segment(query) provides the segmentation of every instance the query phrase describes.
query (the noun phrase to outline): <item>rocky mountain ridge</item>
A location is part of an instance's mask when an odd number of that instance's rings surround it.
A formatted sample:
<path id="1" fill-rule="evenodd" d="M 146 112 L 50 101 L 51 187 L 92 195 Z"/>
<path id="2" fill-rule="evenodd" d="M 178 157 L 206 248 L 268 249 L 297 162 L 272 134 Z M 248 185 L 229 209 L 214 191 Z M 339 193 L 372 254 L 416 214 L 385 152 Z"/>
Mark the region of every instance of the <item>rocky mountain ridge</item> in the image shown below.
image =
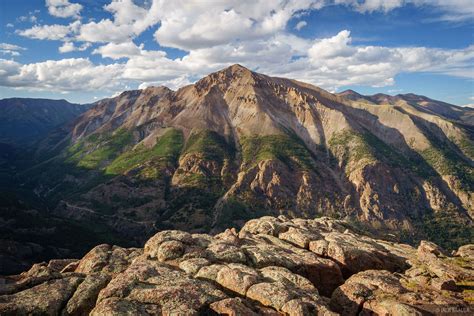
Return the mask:
<path id="1" fill-rule="evenodd" d="M 117 179 L 129 178 L 152 180 L 160 192 L 173 192 L 196 190 L 211 197 L 213 206 L 205 206 L 191 201 L 177 209 L 166 196 L 149 196 L 153 201 L 133 208 L 142 221 L 151 220 L 144 208 L 145 204 L 155 209 L 163 205 L 161 212 L 168 214 L 159 222 L 176 223 L 174 219 L 188 217 L 198 228 L 211 220 L 211 229 L 236 214 L 235 208 L 242 208 L 250 215 L 233 220 L 251 218 L 257 210 L 254 205 L 268 214 L 289 214 L 293 209 L 300 216 L 330 215 L 340 217 L 350 216 L 375 227 L 413 230 L 413 218 L 438 211 L 454 212 L 461 223 L 472 222 L 473 200 L 473 157 L 472 128 L 463 128 L 468 122 L 460 119 L 473 114 L 466 109 L 456 122 L 440 114 L 435 115 L 420 111 L 412 102 L 402 101 L 391 104 L 376 104 L 345 99 L 310 85 L 287 79 L 269 77 L 252 72 L 241 66 L 235 65 L 204 78 L 175 92 L 163 87 L 124 92 L 116 98 L 101 101 L 76 121 L 69 134 L 73 145 L 62 155 L 70 162 L 83 169 L 98 170 L 110 176 L 120 176 L 83 194 L 87 200 L 96 200 L 113 192 L 120 195 L 118 187 L 130 186 Z M 148 152 L 161 145 L 160 140 L 171 142 L 175 147 L 161 157 Z M 76 206 L 94 210 L 93 204 L 81 202 Z M 48 195 L 54 195 L 50 185 L 44 187 Z M 212 213 L 197 215 L 199 208 Z M 69 214 L 68 206 L 56 210 Z M 190 223 L 177 228 L 190 229 Z M 142 161 L 131 157 L 143 155 Z M 108 207 L 117 208 L 108 202 Z"/>
<path id="2" fill-rule="evenodd" d="M 317 87 L 290 79 L 271 77 L 253 72 L 239 65 L 233 65 L 176 91 L 163 87 L 152 87 L 142 90 L 126 91 L 116 97 L 99 101 L 74 121 L 56 130 L 41 142 L 33 164 L 17 175 L 18 195 L 22 205 L 21 213 L 15 203 L 7 205 L 2 213 L 4 234 L 0 238 L 16 241 L 55 240 L 55 250 L 60 244 L 60 235 L 47 219 L 40 228 L 24 220 L 31 217 L 53 219 L 74 230 L 74 236 L 90 236 L 86 244 L 106 242 L 126 246 L 140 246 L 158 230 L 177 229 L 194 233 L 219 232 L 229 227 L 241 227 L 247 220 L 265 215 L 311 218 L 326 216 L 345 219 L 380 237 L 414 244 L 423 239 L 430 239 L 449 249 L 455 249 L 473 239 L 474 229 L 472 225 L 474 186 L 472 109 L 461 108 L 419 96 L 409 95 L 391 97 L 373 96 L 363 98 L 332 94 Z M 71 240 L 65 248 L 85 242 Z"/>
<path id="3" fill-rule="evenodd" d="M 412 93 L 404 94 L 399 94 L 394 96 L 381 93 L 369 96 L 360 94 L 352 90 L 347 90 L 337 94 L 340 96 L 355 101 L 365 100 L 371 103 L 380 104 L 378 105 L 387 104 L 393 105 L 402 104 L 408 104 L 419 110 L 428 112 L 433 115 L 441 116 L 447 119 L 456 121 L 473 126 L 474 120 L 472 112 L 468 109 L 466 112 L 466 108 L 444 102 L 431 99 L 425 96 L 417 95 Z"/>
<path id="4" fill-rule="evenodd" d="M 468 313 L 472 312 L 474 277 L 474 245 L 464 245 L 452 257 L 434 243 L 423 241 L 417 249 L 407 245 L 373 239 L 351 231 L 344 221 L 325 218 L 311 220 L 267 217 L 247 221 L 239 232 L 233 228 L 214 236 L 173 230 L 159 232 L 147 241 L 144 248 L 125 248 L 103 244 L 94 248 L 80 260 L 62 259 L 36 264 L 28 271 L 19 275 L 0 278 L 0 314 L 5 315 L 35 314 L 54 315 L 304 315 L 357 315 L 364 314 L 387 315 L 429 315 L 450 312 Z"/>

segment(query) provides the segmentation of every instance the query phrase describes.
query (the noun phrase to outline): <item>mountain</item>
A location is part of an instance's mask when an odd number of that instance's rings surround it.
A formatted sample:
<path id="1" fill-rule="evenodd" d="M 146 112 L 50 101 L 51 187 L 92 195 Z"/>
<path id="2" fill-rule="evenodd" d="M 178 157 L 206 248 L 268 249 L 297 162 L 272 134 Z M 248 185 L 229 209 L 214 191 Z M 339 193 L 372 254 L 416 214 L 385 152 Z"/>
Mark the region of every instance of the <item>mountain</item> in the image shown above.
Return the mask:
<path id="1" fill-rule="evenodd" d="M 373 239 L 350 230 L 346 222 L 324 217 L 310 220 L 268 217 L 248 221 L 239 232 L 233 228 L 214 236 L 174 230 L 159 232 L 147 241 L 144 248 L 125 248 L 104 244 L 96 246 L 81 259 L 57 259 L 33 265 L 29 270 L 20 274 L 0 278 L 0 314 L 5 315 L 276 315 L 302 316 L 323 315 L 411 315 L 469 314 L 473 298 L 472 288 L 474 277 L 474 244 L 460 247 L 452 257 L 435 244 L 423 240 L 416 249 L 408 245 Z"/>
<path id="2" fill-rule="evenodd" d="M 90 107 L 87 105 L 83 105 L 70 103 L 65 100 L 35 99 L 27 98 L 9 98 L 0 100 L 0 143 L 19 145 L 29 145 L 46 137 L 49 132 L 55 128 L 75 118 Z"/>
<path id="3" fill-rule="evenodd" d="M 82 235 L 93 236 L 102 242 L 111 242 L 126 246 L 139 246 L 158 230 L 178 229 L 196 233 L 218 232 L 230 227 L 241 227 L 247 220 L 265 215 L 310 218 L 325 216 L 343 218 L 364 230 L 380 237 L 413 243 L 423 238 L 435 241 L 450 250 L 473 240 L 474 190 L 474 148 L 473 109 L 463 108 L 414 95 L 366 97 L 349 92 L 336 95 L 314 86 L 290 79 L 271 77 L 253 72 L 239 65 L 233 65 L 176 91 L 163 87 L 152 87 L 142 90 L 126 91 L 116 97 L 99 101 L 73 121 L 51 132 L 40 144 L 34 155 L 34 161 L 15 176 L 16 195 L 22 204 L 22 212 L 64 221 L 83 230 L 70 244 L 81 244 Z M 29 231 L 22 220 L 15 220 L 14 205 L 4 220 L 11 229 L 7 239 L 17 241 L 16 232 Z M 42 232 L 50 232 L 51 222 L 47 221 Z M 20 240 L 31 242 L 32 235 L 26 234 Z"/>
<path id="4" fill-rule="evenodd" d="M 337 94 L 340 96 L 353 101 L 364 101 L 381 105 L 384 104 L 403 107 L 407 109 L 414 108 L 419 111 L 433 115 L 440 116 L 447 120 L 455 121 L 461 124 L 474 125 L 474 117 L 472 108 L 461 107 L 444 102 L 431 99 L 427 97 L 410 93 L 408 94 L 401 94 L 394 96 L 381 93 L 369 96 L 362 95 L 352 90 L 347 90 Z"/>

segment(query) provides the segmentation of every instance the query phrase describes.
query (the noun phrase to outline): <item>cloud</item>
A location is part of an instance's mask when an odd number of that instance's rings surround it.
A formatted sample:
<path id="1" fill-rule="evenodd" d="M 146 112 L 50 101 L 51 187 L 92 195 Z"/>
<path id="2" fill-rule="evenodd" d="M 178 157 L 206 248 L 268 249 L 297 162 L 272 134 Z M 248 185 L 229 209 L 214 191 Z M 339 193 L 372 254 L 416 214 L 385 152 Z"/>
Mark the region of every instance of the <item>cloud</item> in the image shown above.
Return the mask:
<path id="1" fill-rule="evenodd" d="M 438 20 L 450 21 L 451 22 L 471 21 L 474 17 L 474 6 L 472 0 L 392 0 L 335 0 L 333 3 L 348 6 L 361 13 L 371 13 L 377 11 L 381 11 L 386 13 L 395 9 L 408 5 L 413 5 L 430 9 L 439 14 Z"/>
<path id="2" fill-rule="evenodd" d="M 59 52 L 62 53 L 66 53 L 76 51 L 84 51 L 92 45 L 90 43 L 86 43 L 80 46 L 76 46 L 73 42 L 64 42 L 63 45 L 58 48 Z"/>
<path id="3" fill-rule="evenodd" d="M 0 49 L 7 50 L 26 50 L 26 48 L 21 47 L 17 45 L 5 43 L 0 43 Z"/>
<path id="4" fill-rule="evenodd" d="M 80 26 L 80 22 L 76 21 L 68 25 L 52 24 L 54 25 L 36 25 L 29 29 L 22 30 L 18 30 L 17 33 L 22 36 L 42 40 L 65 40 L 69 38 L 76 33 L 77 33 Z"/>
<path id="5" fill-rule="evenodd" d="M 169 1 L 153 0 L 145 1 L 138 5 L 133 0 L 113 0 L 102 8 L 113 15 L 113 19 L 106 18 L 102 20 L 76 24 L 77 32 L 69 40 L 84 41 L 94 43 L 120 43 L 129 42 L 151 27 L 160 24 L 153 36 L 161 46 L 177 48 L 187 51 L 221 45 L 234 41 L 244 41 L 269 38 L 277 33 L 284 32 L 290 18 L 300 17 L 310 10 L 316 10 L 328 5 L 345 5 L 361 13 L 371 13 L 377 11 L 388 12 L 408 4 L 427 7 L 437 12 L 441 19 L 454 21 L 474 18 L 474 7 L 471 0 L 455 0 L 451 1 L 433 0 L 320 0 L 272 1 L 256 0 L 251 2 L 234 0 L 218 2 L 205 2 L 198 0 L 183 0 Z M 67 33 L 67 25 L 39 25 L 19 33 L 26 36 L 41 39 L 57 39 Z M 54 15 L 63 17 L 70 16 L 78 18 L 82 5 L 75 3 L 71 3 L 67 0 L 47 0 L 48 10 Z M 307 24 L 301 20 L 294 29 L 300 30 Z M 38 31 L 42 33 L 49 31 L 57 31 L 47 36 L 35 35 Z"/>
<path id="6" fill-rule="evenodd" d="M 35 14 L 39 13 L 41 11 L 37 10 L 33 10 L 35 11 L 30 11 L 29 10 L 28 15 L 18 17 L 17 20 L 17 21 L 21 22 L 25 22 L 28 21 L 32 23 L 36 23 L 37 22 L 37 18 Z M 11 27 L 13 27 L 13 24 L 11 24 Z M 7 25 L 8 27 L 8 24 Z"/>
<path id="7" fill-rule="evenodd" d="M 393 84 L 396 75 L 403 72 L 431 72 L 469 78 L 473 76 L 472 63 L 474 59 L 474 46 L 470 46 L 464 49 L 450 50 L 420 47 L 393 47 L 371 46 L 355 46 L 351 45 L 350 31 L 344 30 L 333 37 L 317 41 L 313 45 L 308 52 L 308 58 L 313 67 L 308 73 L 309 77 L 314 72 L 319 73 L 318 77 L 327 77 L 326 84 L 332 81 L 334 86 L 357 84 L 362 84 L 374 86 L 384 86 Z"/>
<path id="8" fill-rule="evenodd" d="M 299 18 L 310 10 L 321 8 L 330 2 L 322 0 L 280 1 L 243 1 L 209 2 L 185 0 L 167 1 L 144 1 L 141 6 L 130 0 L 113 0 L 103 8 L 114 17 L 83 23 L 78 20 L 69 24 L 39 25 L 17 32 L 23 36 L 39 39 L 59 40 L 65 42 L 58 48 L 61 53 L 85 50 L 94 43 L 102 43 L 91 53 L 112 60 L 107 60 L 108 65 L 95 64 L 86 58 L 66 59 L 56 61 L 50 60 L 22 65 L 3 60 L 0 64 L 0 85 L 38 89 L 54 89 L 60 91 L 82 90 L 123 89 L 124 85 L 143 86 L 164 84 L 174 87 L 189 83 L 209 73 L 234 63 L 240 63 L 259 72 L 302 80 L 333 91 L 342 86 L 353 85 L 384 86 L 393 85 L 397 74 L 408 72 L 431 72 L 460 77 L 473 77 L 474 45 L 458 50 L 420 47 L 394 47 L 354 45 L 350 30 L 342 30 L 333 36 L 316 39 L 306 39 L 290 33 L 287 27 L 290 19 Z M 388 12 L 409 2 L 419 6 L 432 6 L 423 1 L 363 1 L 335 0 L 340 4 L 366 14 L 376 11 Z M 156 29 L 150 30 L 160 45 L 182 49 L 187 53 L 181 58 L 171 59 L 162 50 L 146 50 L 144 44 L 137 44 L 140 33 L 156 25 Z M 455 0 L 458 6 L 449 7 L 440 2 L 439 7 L 445 13 L 460 7 L 462 0 Z M 300 21 L 294 28 L 298 30 L 306 26 L 306 21 Z M 56 74 L 68 71 L 69 76 L 61 76 Z"/>
<path id="9" fill-rule="evenodd" d="M 31 90 L 38 90 L 57 91 L 61 92 L 68 91 L 80 91 L 107 90 L 117 88 L 121 84 L 120 80 L 115 80 L 122 72 L 121 65 L 117 64 L 107 65 L 95 65 L 87 58 L 75 58 L 70 59 L 64 59 L 56 61 L 50 60 L 44 62 L 21 65 L 11 61 L 0 59 L 0 82 L 3 86 L 27 88 Z"/>
<path id="10" fill-rule="evenodd" d="M 103 8 L 112 13 L 115 19 L 103 19 L 97 23 L 93 21 L 83 25 L 77 38 L 83 41 L 105 43 L 111 42 L 116 43 L 120 43 L 127 42 L 140 34 L 148 28 L 158 23 L 159 19 L 160 1 L 153 1 L 151 5 L 146 8 L 138 6 L 131 0 L 112 0 L 112 2 Z"/>
<path id="11" fill-rule="evenodd" d="M 114 15 L 114 22 L 118 25 L 128 24 L 132 24 L 138 21 L 143 19 L 147 15 L 147 11 L 145 8 L 135 5 L 132 0 L 124 0 L 118 1 L 114 0 L 109 4 L 103 7 Z"/>
<path id="12" fill-rule="evenodd" d="M 299 31 L 304 27 L 308 24 L 307 23 L 306 21 L 299 21 L 294 28 L 295 29 Z"/>
<path id="13" fill-rule="evenodd" d="M 474 6 L 472 0 L 452 0 L 448 1 L 444 0 L 411 0 L 416 5 L 421 6 L 430 7 L 434 10 L 440 13 L 439 20 L 453 22 L 472 21 L 474 18 Z"/>
<path id="14" fill-rule="evenodd" d="M 474 103 L 469 103 L 461 106 L 465 107 L 469 107 L 474 108 Z M 474 96 L 472 96 L 467 99 L 472 100 L 474 101 Z"/>
<path id="15" fill-rule="evenodd" d="M 400 7 L 411 1 L 401 0 L 367 0 L 363 1 L 357 0 L 334 0 L 335 4 L 341 4 L 349 6 L 353 8 L 357 11 L 363 13 L 367 13 L 365 12 L 371 13 L 375 11 L 379 11 L 388 12 L 392 10 Z"/>
<path id="16" fill-rule="evenodd" d="M 26 50 L 26 48 L 21 47 L 17 45 L 6 43 L 0 43 L 0 53 L 4 55 L 18 56 L 20 55 L 19 51 Z"/>
<path id="17" fill-rule="evenodd" d="M 104 19 L 98 22 L 92 22 L 82 25 L 81 25 L 79 34 L 77 37 L 78 40 L 92 42 L 103 42 L 101 43 L 111 42 L 118 43 L 128 41 L 132 38 L 133 35 L 132 26 L 127 24 L 122 25 L 118 25 L 114 24 L 110 19 Z"/>
<path id="18" fill-rule="evenodd" d="M 365 85 L 377 87 L 393 85 L 397 74 L 408 72 L 432 72 L 462 77 L 473 77 L 471 64 L 474 59 L 474 45 L 458 50 L 417 47 L 392 47 L 353 45 L 350 32 L 346 29 L 331 37 L 313 40 L 304 39 L 287 33 L 278 33 L 272 37 L 218 45 L 207 48 L 194 49 L 182 58 L 174 59 L 168 58 L 165 52 L 157 50 L 146 50 L 143 45 L 137 45 L 131 41 L 124 43 L 109 43 L 96 49 L 92 52 L 117 61 L 109 65 L 95 65 L 87 59 L 71 59 L 21 65 L 16 75 L 12 75 L 10 71 L 4 71 L 2 82 L 6 82 L 11 86 L 25 86 L 39 89 L 76 90 L 123 88 L 123 84 L 148 86 L 152 85 L 165 84 L 175 87 L 188 83 L 209 73 L 234 63 L 241 63 L 248 67 L 263 73 L 302 80 L 330 90 L 349 85 Z M 61 81 L 57 81 L 57 73 L 67 70 L 70 75 L 60 77 Z"/>
<path id="19" fill-rule="evenodd" d="M 128 58 L 142 54 L 142 49 L 131 42 L 119 43 L 121 44 L 110 43 L 106 45 L 100 47 L 96 49 L 91 53 L 96 54 L 100 54 L 102 57 L 107 58 L 117 59 L 124 58 Z"/>
<path id="20" fill-rule="evenodd" d="M 76 18 L 80 18 L 80 12 L 83 8 L 81 4 L 75 3 L 70 3 L 69 0 L 46 0 L 46 6 L 48 9 L 49 14 L 56 17 L 65 18 L 71 17 Z"/>
<path id="21" fill-rule="evenodd" d="M 350 34 L 349 30 L 343 30 L 333 37 L 324 39 L 318 41 L 309 49 L 308 53 L 312 61 L 316 61 L 321 58 L 342 57 L 348 56 L 354 53 L 354 48 L 349 45 L 351 41 Z"/>
<path id="22" fill-rule="evenodd" d="M 189 78 L 185 76 L 182 76 L 171 80 L 167 80 L 155 82 L 143 82 L 143 83 L 139 85 L 138 89 L 144 89 L 151 86 L 159 86 L 163 85 L 171 89 L 175 90 L 181 87 L 188 85 L 192 83 L 189 79 Z"/>
<path id="23" fill-rule="evenodd" d="M 0 59 L 0 85 L 4 86 L 8 86 L 11 84 L 9 83 L 10 79 L 9 78 L 14 75 L 17 74 L 21 66 L 22 65 L 12 60 Z"/>
<path id="24" fill-rule="evenodd" d="M 11 23 L 7 23 L 6 26 L 6 27 L 11 28 L 15 27 L 13 26 L 15 25 Z"/>
<path id="25" fill-rule="evenodd" d="M 161 25 L 155 33 L 155 39 L 163 46 L 173 47 L 189 51 L 193 49 L 204 48 L 220 45 L 233 41 L 242 41 L 259 39 L 271 37 L 278 32 L 284 31 L 288 21 L 297 13 L 302 11 L 321 8 L 325 4 L 323 0 L 279 1 L 232 1 L 216 3 L 215 2 L 187 1 L 163 2 L 159 8 Z"/>

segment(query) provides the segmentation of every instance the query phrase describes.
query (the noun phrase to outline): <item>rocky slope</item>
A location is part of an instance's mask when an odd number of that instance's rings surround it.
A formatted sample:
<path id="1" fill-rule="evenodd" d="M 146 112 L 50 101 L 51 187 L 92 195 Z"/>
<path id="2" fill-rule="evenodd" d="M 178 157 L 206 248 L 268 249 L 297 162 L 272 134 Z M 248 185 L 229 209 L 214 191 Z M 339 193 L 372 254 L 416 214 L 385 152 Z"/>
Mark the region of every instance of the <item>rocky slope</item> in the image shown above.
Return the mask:
<path id="1" fill-rule="evenodd" d="M 463 246 L 451 257 L 433 243 L 423 241 L 417 249 L 410 246 L 373 239 L 348 230 L 348 224 L 342 221 L 326 218 L 312 220 L 292 219 L 280 216 L 255 219 L 247 222 L 239 232 L 229 229 L 215 236 L 172 230 L 159 232 L 147 241 L 144 248 L 124 248 L 105 244 L 95 247 L 80 260 L 64 259 L 35 264 L 28 272 L 0 278 L 0 315 L 11 315 L 194 315 L 357 315 L 361 314 L 390 315 L 428 315 L 454 312 L 468 314 L 472 312 L 474 277 L 474 245 Z"/>
<path id="2" fill-rule="evenodd" d="M 0 143 L 19 145 L 30 145 L 46 137 L 47 134 L 55 128 L 75 118 L 88 109 L 89 105 L 83 105 L 70 103 L 65 100 L 35 99 L 29 98 L 8 98 L 0 100 Z"/>
<path id="3" fill-rule="evenodd" d="M 44 216 L 70 221 L 89 230 L 102 241 L 118 243 L 124 246 L 142 245 L 157 230 L 178 229 L 196 233 L 221 231 L 228 227 L 240 227 L 247 220 L 265 215 L 312 218 L 324 215 L 347 219 L 380 236 L 414 243 L 422 238 L 431 239 L 452 250 L 473 239 L 474 151 L 473 110 L 445 104 L 423 97 L 408 95 L 394 97 L 337 95 L 298 81 L 271 77 L 252 72 L 238 64 L 205 77 L 194 84 L 174 91 L 164 87 L 151 87 L 143 90 L 127 91 L 114 98 L 101 100 L 70 124 L 56 130 L 43 140 L 35 155 L 36 163 L 17 175 L 19 199 L 31 199 L 25 210 L 36 209 Z M 2 219 L 7 227 L 23 225 L 14 216 Z M 7 238 L 15 240 L 15 227 Z"/>
<path id="4" fill-rule="evenodd" d="M 444 102 L 431 99 L 425 96 L 416 95 L 411 93 L 407 94 L 401 94 L 394 96 L 381 93 L 369 96 L 362 95 L 352 90 L 347 90 L 338 94 L 338 95 L 353 101 L 360 101 L 373 103 L 381 105 L 384 104 L 396 105 L 404 107 L 408 109 L 411 107 L 421 112 L 429 113 L 429 114 L 442 117 L 445 119 L 460 122 L 469 125 L 474 125 L 474 114 L 472 110 Z"/>

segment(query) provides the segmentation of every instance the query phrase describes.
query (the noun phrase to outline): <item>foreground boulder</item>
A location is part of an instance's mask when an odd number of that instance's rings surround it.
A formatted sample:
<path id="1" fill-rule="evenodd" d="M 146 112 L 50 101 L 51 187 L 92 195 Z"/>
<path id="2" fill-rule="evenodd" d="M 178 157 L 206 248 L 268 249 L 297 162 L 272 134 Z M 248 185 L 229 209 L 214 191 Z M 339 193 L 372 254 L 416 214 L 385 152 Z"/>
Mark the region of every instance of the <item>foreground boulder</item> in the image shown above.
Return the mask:
<path id="1" fill-rule="evenodd" d="M 326 218 L 312 220 L 290 219 L 282 217 L 265 217 L 247 222 L 241 230 L 229 229 L 219 235 L 193 234 L 180 231 L 161 231 L 147 241 L 143 249 L 101 245 L 94 248 L 80 260 L 53 260 L 48 263 L 35 264 L 30 270 L 19 275 L 0 278 L 0 315 L 26 315 L 33 314 L 56 315 L 320 315 L 353 315 L 374 313 L 379 315 L 420 314 L 435 314 L 443 308 L 454 308 L 459 311 L 468 311 L 474 298 L 469 296 L 474 282 L 474 270 L 471 246 L 461 247 L 453 258 L 435 244 L 422 242 L 418 249 L 405 245 L 374 239 L 354 233 L 345 222 Z"/>

